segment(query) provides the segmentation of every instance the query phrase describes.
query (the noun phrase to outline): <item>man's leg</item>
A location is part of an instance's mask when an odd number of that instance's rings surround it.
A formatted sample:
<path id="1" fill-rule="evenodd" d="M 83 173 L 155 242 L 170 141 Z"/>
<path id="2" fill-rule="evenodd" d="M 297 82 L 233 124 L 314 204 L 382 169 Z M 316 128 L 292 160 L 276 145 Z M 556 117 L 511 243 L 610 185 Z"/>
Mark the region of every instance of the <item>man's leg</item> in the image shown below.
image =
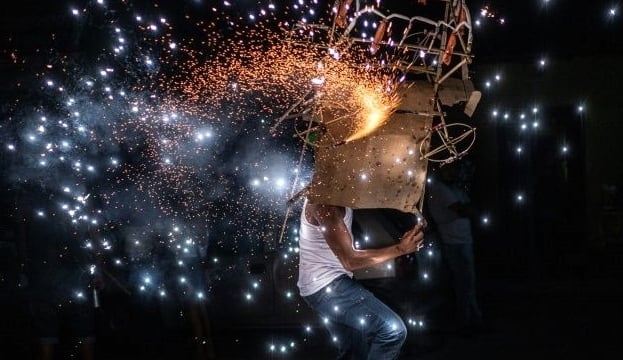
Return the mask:
<path id="1" fill-rule="evenodd" d="M 394 359 L 398 357 L 400 349 L 406 338 L 406 328 L 401 318 L 366 289 L 355 281 L 347 277 L 339 277 L 326 288 L 312 295 L 305 298 L 309 305 L 331 325 L 330 331 L 336 333 L 337 341 L 346 340 L 345 342 L 336 344 L 340 350 L 340 355 L 351 353 L 358 358 L 381 359 Z"/>
<path id="2" fill-rule="evenodd" d="M 54 299 L 46 296 L 43 292 L 36 289 L 31 290 L 30 307 L 33 329 L 38 349 L 36 355 L 38 360 L 50 360 L 54 359 L 56 349 L 56 345 L 58 345 L 60 336 L 58 307 L 53 303 Z"/>
<path id="3" fill-rule="evenodd" d="M 96 338 L 95 323 L 95 309 L 91 298 L 87 296 L 87 300 L 80 302 L 76 302 L 66 305 L 66 311 L 67 313 L 65 319 L 68 323 L 67 324 L 71 339 L 76 342 L 80 350 L 80 360 L 93 360 L 95 357 L 95 342 Z"/>
<path id="4" fill-rule="evenodd" d="M 450 270 L 455 297 L 457 324 L 459 328 L 466 329 L 473 325 L 478 325 L 481 321 L 481 314 L 477 302 L 475 284 L 475 269 L 472 244 L 444 244 L 444 254 L 445 260 Z"/>
<path id="5" fill-rule="evenodd" d="M 326 325 L 328 331 L 331 336 L 331 341 L 334 343 L 338 350 L 337 360 L 358 359 L 365 359 L 368 352 L 368 344 L 362 332 L 358 329 L 356 329 L 338 322 L 327 320 Z"/>
<path id="6" fill-rule="evenodd" d="M 356 327 L 354 327 L 344 321 L 343 316 L 339 316 L 340 310 L 344 308 L 344 304 L 350 302 L 349 295 L 344 293 L 337 293 L 337 285 L 342 282 L 342 278 L 338 278 L 325 288 L 312 295 L 303 298 L 307 303 L 321 318 L 322 323 L 325 325 L 331 337 L 332 342 L 338 351 L 337 359 L 365 358 L 368 351 L 368 345 L 363 333 Z M 340 291 L 342 291 L 343 286 L 340 286 Z M 345 277 L 349 281 L 353 281 L 349 278 Z"/>
<path id="7" fill-rule="evenodd" d="M 467 316 L 469 327 L 476 328 L 482 325 L 482 314 L 478 304 L 476 286 L 475 262 L 472 242 L 466 244 L 462 244 L 462 258 L 465 265 L 464 283 L 466 288 L 462 290 L 465 295 L 464 303 L 467 310 Z"/>
<path id="8" fill-rule="evenodd" d="M 405 324 L 397 314 L 385 304 L 368 292 L 361 303 L 361 306 L 365 314 L 359 321 L 371 340 L 368 359 L 395 359 L 399 356 L 401 348 L 406 339 L 407 331 Z"/>

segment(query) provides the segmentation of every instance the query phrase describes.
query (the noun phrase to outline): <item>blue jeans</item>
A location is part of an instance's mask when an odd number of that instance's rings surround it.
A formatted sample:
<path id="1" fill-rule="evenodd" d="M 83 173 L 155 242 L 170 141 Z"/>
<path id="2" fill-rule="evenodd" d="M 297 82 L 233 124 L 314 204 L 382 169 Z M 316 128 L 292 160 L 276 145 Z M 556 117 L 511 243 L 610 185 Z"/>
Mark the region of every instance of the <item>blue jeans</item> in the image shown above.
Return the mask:
<path id="1" fill-rule="evenodd" d="M 459 328 L 478 327 L 482 322 L 482 315 L 478 305 L 476 293 L 476 282 L 474 258 L 472 243 L 461 243 L 457 244 L 443 244 L 443 257 L 450 273 L 452 286 L 455 296 L 455 304 L 456 318 Z"/>
<path id="2" fill-rule="evenodd" d="M 304 298 L 308 305 L 321 316 L 329 331 L 338 349 L 338 359 L 396 359 L 406 338 L 407 332 L 406 326 L 399 316 L 360 284 L 347 276 L 343 275 L 334 280 L 326 287 Z"/>

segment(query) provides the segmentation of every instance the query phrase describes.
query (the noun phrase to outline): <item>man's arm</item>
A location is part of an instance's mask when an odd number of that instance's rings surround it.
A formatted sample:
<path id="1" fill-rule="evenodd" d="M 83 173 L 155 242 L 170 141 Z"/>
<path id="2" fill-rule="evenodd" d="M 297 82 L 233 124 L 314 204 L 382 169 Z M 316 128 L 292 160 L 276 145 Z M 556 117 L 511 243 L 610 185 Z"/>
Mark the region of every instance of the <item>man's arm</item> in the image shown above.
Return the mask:
<path id="1" fill-rule="evenodd" d="M 352 271 L 373 266 L 395 258 L 404 255 L 417 251 L 422 244 L 424 236 L 422 231 L 423 225 L 419 224 L 412 229 L 404 233 L 398 244 L 378 249 L 374 249 L 358 250 L 353 247 L 353 240 L 343 220 L 344 212 L 344 208 L 330 205 L 314 204 L 308 204 L 306 208 L 306 215 L 312 223 L 321 227 L 326 241 L 329 246 L 347 271 Z"/>

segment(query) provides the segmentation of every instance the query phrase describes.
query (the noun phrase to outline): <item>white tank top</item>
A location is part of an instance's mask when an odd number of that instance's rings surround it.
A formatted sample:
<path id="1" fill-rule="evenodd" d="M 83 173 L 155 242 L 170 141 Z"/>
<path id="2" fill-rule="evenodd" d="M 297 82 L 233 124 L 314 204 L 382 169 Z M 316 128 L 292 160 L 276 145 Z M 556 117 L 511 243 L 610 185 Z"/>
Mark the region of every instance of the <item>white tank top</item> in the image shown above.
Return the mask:
<path id="1" fill-rule="evenodd" d="M 328 245 L 319 226 L 314 225 L 308 222 L 305 216 L 305 208 L 307 204 L 306 200 L 301 214 L 299 238 L 299 276 L 297 285 L 300 291 L 301 296 L 307 296 L 313 294 L 326 286 L 332 281 L 338 277 L 345 274 L 352 278 L 352 272 L 347 271 L 333 252 Z M 351 208 L 345 207 L 345 213 L 344 220 L 352 239 L 352 224 L 353 212 Z"/>

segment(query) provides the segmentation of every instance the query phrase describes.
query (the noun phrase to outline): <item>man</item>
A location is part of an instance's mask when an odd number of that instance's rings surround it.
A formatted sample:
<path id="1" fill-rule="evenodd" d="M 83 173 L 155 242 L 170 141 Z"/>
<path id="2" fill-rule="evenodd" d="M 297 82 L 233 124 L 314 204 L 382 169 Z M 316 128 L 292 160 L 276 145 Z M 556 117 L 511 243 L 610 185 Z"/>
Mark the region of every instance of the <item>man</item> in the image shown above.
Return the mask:
<path id="1" fill-rule="evenodd" d="M 26 288 L 31 319 L 32 331 L 38 344 L 36 358 L 43 360 L 66 357 L 60 346 L 63 339 L 72 342 L 64 344 L 68 351 L 78 348 L 81 354 L 75 358 L 87 360 L 94 359 L 95 354 L 96 316 L 94 306 L 93 290 L 96 285 L 89 274 L 90 254 L 84 251 L 78 230 L 73 226 L 59 213 L 55 213 L 53 209 L 37 209 L 34 204 L 53 199 L 55 194 L 39 186 L 25 186 L 14 201 L 19 223 L 18 232 L 24 275 L 28 282 Z"/>
<path id="2" fill-rule="evenodd" d="M 427 199 L 431 218 L 436 227 L 437 232 L 441 241 L 443 258 L 450 274 L 450 279 L 455 297 L 455 313 L 459 332 L 466 335 L 479 329 L 482 325 L 482 317 L 476 297 L 474 256 L 473 251 L 471 225 L 471 218 L 475 218 L 475 213 L 465 192 L 457 185 L 458 175 L 458 169 L 454 163 L 438 168 L 439 178 L 429 184 L 429 189 Z"/>
<path id="3" fill-rule="evenodd" d="M 337 346 L 339 359 L 396 359 L 406 338 L 406 328 L 401 318 L 386 305 L 353 279 L 352 271 L 372 266 L 419 250 L 423 241 L 423 226 L 419 224 L 405 233 L 397 244 L 378 249 L 357 250 L 353 246 L 352 223 L 353 213 L 352 209 L 339 206 L 309 203 L 306 199 L 301 215 L 299 275 L 298 284 L 301 295 L 311 308 L 322 316 Z"/>

